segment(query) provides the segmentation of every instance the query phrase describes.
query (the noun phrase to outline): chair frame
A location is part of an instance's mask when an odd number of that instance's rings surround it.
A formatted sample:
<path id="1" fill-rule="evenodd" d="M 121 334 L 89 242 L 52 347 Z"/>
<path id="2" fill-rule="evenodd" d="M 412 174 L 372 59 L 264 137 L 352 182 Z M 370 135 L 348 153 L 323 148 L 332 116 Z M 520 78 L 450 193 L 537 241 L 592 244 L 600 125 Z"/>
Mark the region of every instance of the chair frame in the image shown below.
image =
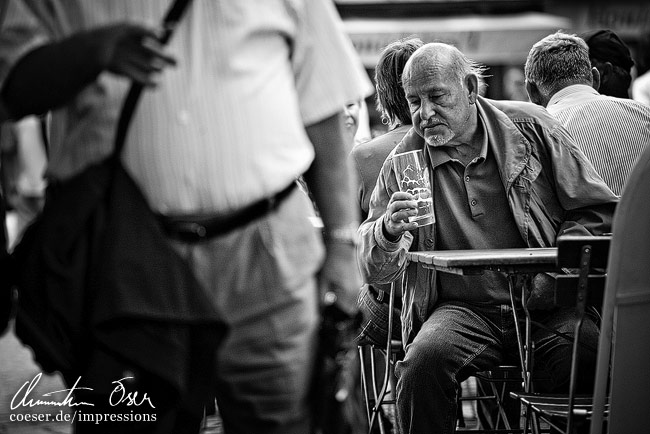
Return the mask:
<path id="1" fill-rule="evenodd" d="M 481 383 L 477 383 L 477 393 L 481 393 L 475 396 L 461 397 L 459 401 L 474 400 L 480 403 L 490 400 L 494 401 L 497 407 L 497 416 L 493 428 L 467 429 L 462 429 L 462 426 L 456 429 L 456 433 L 521 434 L 523 430 L 517 427 L 512 427 L 502 403 L 507 399 L 506 388 L 507 383 L 513 383 L 522 384 L 521 371 L 520 366 L 508 365 L 501 365 L 493 369 L 486 371 L 475 372 L 472 377 L 483 380 L 489 384 L 489 391 L 482 388 Z"/>
<path id="2" fill-rule="evenodd" d="M 559 276 L 556 286 L 556 305 L 572 305 L 576 307 L 577 319 L 574 325 L 574 336 L 572 346 L 572 358 L 569 389 L 568 395 L 557 395 L 525 393 L 521 394 L 511 392 L 511 396 L 520 400 L 526 407 L 526 428 L 528 427 L 530 410 L 535 414 L 532 425 L 534 432 L 539 432 L 539 418 L 555 428 L 568 434 L 572 434 L 575 428 L 577 416 L 582 421 L 590 418 L 592 413 L 592 396 L 578 396 L 576 392 L 577 385 L 579 358 L 579 342 L 582 328 L 586 314 L 588 301 L 592 302 L 597 299 L 595 295 L 590 294 L 589 289 L 599 288 L 601 293 L 604 286 L 605 274 L 589 274 L 594 269 L 605 269 L 607 265 L 611 236 L 565 236 L 558 238 L 558 266 L 567 272 L 571 271 L 564 267 L 578 268 L 578 272 L 563 276 Z M 573 281 L 576 285 L 575 298 L 572 300 L 564 293 Z M 558 416 L 566 421 L 564 428 L 556 424 Z M 528 311 L 526 314 L 528 322 Z"/>
<path id="3" fill-rule="evenodd" d="M 369 433 L 372 433 L 375 423 L 379 424 L 380 433 L 384 434 L 385 430 L 381 417 L 383 404 L 395 405 L 395 399 L 386 399 L 389 384 L 394 376 L 394 367 L 402 345 L 401 341 L 392 339 L 394 320 L 394 312 L 396 285 L 401 284 L 401 278 L 392 283 L 389 295 L 387 339 L 386 346 L 380 349 L 384 355 L 385 361 L 385 366 L 383 374 L 382 386 L 377 391 L 375 364 L 375 350 L 380 347 L 370 344 L 370 356 L 372 387 L 367 387 L 367 374 L 364 364 L 363 346 L 359 346 L 359 350 L 362 388 L 369 425 Z M 479 400 L 494 399 L 497 405 L 498 411 L 497 420 L 493 429 L 456 429 L 457 433 L 481 433 L 518 434 L 523 432 L 521 428 L 512 428 L 507 418 L 502 405 L 505 391 L 505 383 L 514 381 L 518 383 L 522 382 L 521 378 L 506 379 L 494 377 L 495 373 L 505 371 L 510 372 L 514 370 L 519 371 L 520 367 L 504 365 L 489 371 L 478 372 L 474 376 L 488 381 L 491 387 L 492 395 L 460 398 L 466 400 Z M 495 383 L 503 383 L 500 392 Z M 498 428 L 501 421 L 505 428 Z"/>
<path id="4" fill-rule="evenodd" d="M 401 341 L 392 339 L 394 321 L 395 287 L 399 280 L 392 283 L 389 295 L 388 314 L 388 327 L 386 347 L 383 349 L 385 358 L 385 366 L 381 389 L 377 390 L 375 378 L 376 378 L 375 365 L 375 345 L 370 345 L 371 370 L 372 386 L 372 395 L 367 385 L 366 378 L 366 373 L 364 364 L 363 347 L 359 347 L 360 362 L 361 368 L 362 390 L 364 398 L 369 425 L 369 434 L 373 430 L 375 422 L 378 422 L 380 426 L 380 432 L 383 434 L 384 430 L 380 416 L 381 408 L 382 404 L 394 404 L 395 400 L 385 400 L 389 384 L 394 371 L 394 365 L 397 360 L 397 349 L 401 350 Z"/>

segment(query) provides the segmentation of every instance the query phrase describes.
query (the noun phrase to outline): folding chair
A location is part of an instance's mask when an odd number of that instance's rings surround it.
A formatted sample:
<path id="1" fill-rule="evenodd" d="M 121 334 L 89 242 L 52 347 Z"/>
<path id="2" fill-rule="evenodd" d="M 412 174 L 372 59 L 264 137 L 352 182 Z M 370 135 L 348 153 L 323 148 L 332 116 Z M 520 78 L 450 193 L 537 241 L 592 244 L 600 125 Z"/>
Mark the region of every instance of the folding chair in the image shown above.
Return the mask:
<path id="1" fill-rule="evenodd" d="M 520 400 L 527 410 L 531 411 L 536 419 L 532 425 L 534 431 L 539 431 L 539 419 L 557 430 L 569 434 L 574 433 L 577 425 L 582 425 L 590 419 L 592 412 L 592 396 L 578 396 L 576 392 L 579 360 L 578 355 L 580 335 L 588 304 L 598 306 L 602 305 L 602 296 L 604 289 L 606 276 L 604 272 L 607 266 L 611 236 L 565 236 L 558 238 L 558 254 L 557 265 L 569 274 L 561 275 L 556 279 L 555 301 L 558 306 L 575 306 L 578 314 L 574 329 L 574 336 L 572 346 L 572 358 L 569 391 L 569 395 L 556 395 L 532 393 L 511 393 L 512 396 Z M 525 429 L 530 422 L 526 421 Z M 570 269 L 578 269 L 576 273 Z"/>
<path id="2" fill-rule="evenodd" d="M 388 307 L 388 331 L 385 347 L 373 344 L 359 346 L 362 392 L 365 402 L 370 434 L 377 424 L 380 434 L 387 434 L 391 431 L 389 426 L 395 423 L 395 406 L 396 380 L 394 371 L 395 365 L 404 355 L 404 349 L 400 340 L 393 339 L 394 313 L 396 285 L 401 285 L 401 279 L 391 285 Z M 513 382 L 521 384 L 520 366 L 503 365 L 489 371 L 478 372 L 474 376 L 483 380 L 489 385 L 489 390 L 474 396 L 459 397 L 459 405 L 462 401 L 475 400 L 481 405 L 489 401 L 494 402 L 493 426 L 471 429 L 466 426 L 461 404 L 459 408 L 457 433 L 489 433 L 512 434 L 523 432 L 517 427 L 512 427 L 507 417 L 503 404 L 504 400 L 509 398 L 506 395 L 506 385 Z M 376 367 L 378 353 L 382 359 L 383 365 L 383 372 L 379 373 Z M 367 355 L 370 359 L 370 372 L 366 372 L 365 359 Z M 387 420 L 392 423 L 386 425 Z"/>
<path id="3" fill-rule="evenodd" d="M 391 286 L 388 307 L 388 326 L 386 343 L 384 347 L 374 344 L 359 346 L 361 374 L 361 385 L 365 403 L 369 427 L 369 432 L 373 432 L 374 426 L 378 424 L 381 434 L 385 434 L 389 431 L 384 422 L 390 419 L 394 423 L 395 411 L 395 389 L 396 385 L 394 371 L 395 364 L 403 355 L 402 341 L 393 339 L 393 329 L 395 322 L 394 313 L 396 285 L 401 284 L 401 281 L 396 281 Z M 383 360 L 383 370 L 380 383 L 378 374 L 376 358 L 379 353 Z M 365 351 L 367 349 L 370 360 L 370 373 L 366 372 Z"/>

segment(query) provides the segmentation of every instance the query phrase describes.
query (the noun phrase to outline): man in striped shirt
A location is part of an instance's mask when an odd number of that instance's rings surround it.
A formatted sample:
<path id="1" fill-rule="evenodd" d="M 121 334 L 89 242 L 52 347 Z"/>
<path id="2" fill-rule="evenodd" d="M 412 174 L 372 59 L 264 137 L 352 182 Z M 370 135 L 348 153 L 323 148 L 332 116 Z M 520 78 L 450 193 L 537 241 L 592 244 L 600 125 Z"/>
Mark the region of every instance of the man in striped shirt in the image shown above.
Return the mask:
<path id="1" fill-rule="evenodd" d="M 555 116 L 569 132 L 594 166 L 603 179 L 616 195 L 621 195 L 629 173 L 639 156 L 650 143 L 650 107 L 632 100 L 603 95 L 598 92 L 600 76 L 597 69 L 591 67 L 588 45 L 579 36 L 557 32 L 544 38 L 535 44 L 530 51 L 525 66 L 526 88 L 531 101 L 545 107 L 551 115 Z"/>

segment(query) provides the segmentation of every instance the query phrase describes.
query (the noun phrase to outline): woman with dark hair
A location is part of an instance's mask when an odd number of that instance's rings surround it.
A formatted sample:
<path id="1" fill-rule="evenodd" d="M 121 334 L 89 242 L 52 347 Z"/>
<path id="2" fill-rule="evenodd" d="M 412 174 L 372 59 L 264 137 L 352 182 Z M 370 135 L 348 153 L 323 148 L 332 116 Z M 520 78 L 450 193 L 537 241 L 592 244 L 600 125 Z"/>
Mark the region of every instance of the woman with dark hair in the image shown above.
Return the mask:
<path id="1" fill-rule="evenodd" d="M 376 107 L 381 114 L 382 122 L 389 128 L 387 133 L 354 147 L 351 154 L 357 168 L 360 182 L 359 187 L 359 199 L 363 220 L 367 216 L 369 200 L 381 167 L 386 157 L 411 127 L 411 118 L 401 82 L 401 75 L 405 64 L 413 52 L 423 45 L 421 39 L 410 37 L 395 41 L 384 48 L 381 54 L 375 69 Z"/>

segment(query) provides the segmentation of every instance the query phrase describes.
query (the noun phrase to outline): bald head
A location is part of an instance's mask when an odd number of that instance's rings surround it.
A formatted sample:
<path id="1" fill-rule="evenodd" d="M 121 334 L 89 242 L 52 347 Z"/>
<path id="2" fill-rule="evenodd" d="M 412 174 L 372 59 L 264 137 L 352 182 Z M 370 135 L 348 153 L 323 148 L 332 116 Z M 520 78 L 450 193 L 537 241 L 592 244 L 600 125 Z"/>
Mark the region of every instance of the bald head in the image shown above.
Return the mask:
<path id="1" fill-rule="evenodd" d="M 403 86 L 407 86 L 414 78 L 413 70 L 426 70 L 436 74 L 443 75 L 455 80 L 462 82 L 468 74 L 476 74 L 481 88 L 484 84 L 484 75 L 485 69 L 466 57 L 462 52 L 452 45 L 434 42 L 426 44 L 416 50 L 406 64 L 403 73 L 402 78 Z"/>
<path id="2" fill-rule="evenodd" d="M 469 59 L 455 47 L 442 43 L 429 43 L 416 50 L 406 64 L 402 76 L 403 86 L 411 115 L 412 123 L 416 132 L 432 147 L 465 145 L 471 142 L 476 131 L 477 110 L 474 104 L 479 94 L 479 83 L 481 82 L 483 69 Z"/>

